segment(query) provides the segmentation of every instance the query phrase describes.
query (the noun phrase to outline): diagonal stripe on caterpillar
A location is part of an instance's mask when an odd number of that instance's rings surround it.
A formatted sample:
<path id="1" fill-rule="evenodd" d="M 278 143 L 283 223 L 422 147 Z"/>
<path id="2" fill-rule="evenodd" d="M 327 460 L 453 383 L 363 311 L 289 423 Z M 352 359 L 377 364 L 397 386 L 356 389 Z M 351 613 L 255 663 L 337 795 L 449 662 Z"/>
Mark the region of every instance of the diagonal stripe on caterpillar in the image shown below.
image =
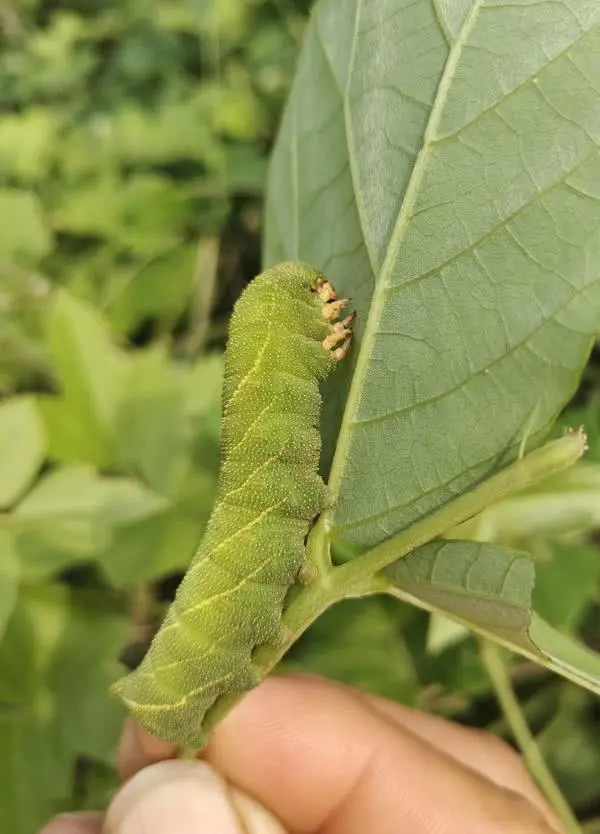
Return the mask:
<path id="1" fill-rule="evenodd" d="M 202 747 L 206 741 L 204 716 L 223 697 L 248 691 L 260 682 L 262 675 L 251 660 L 256 647 L 278 644 L 282 637 L 282 616 L 287 592 L 295 584 L 306 561 L 305 539 L 312 524 L 327 502 L 327 488 L 318 473 L 321 439 L 318 427 L 321 408 L 319 381 L 325 379 L 349 350 L 351 316 L 338 320 L 348 300 L 338 300 L 332 287 L 318 271 L 300 262 L 285 262 L 255 277 L 237 302 L 231 320 L 225 360 L 222 431 L 222 456 L 215 506 L 201 542 L 162 625 L 139 668 L 117 682 L 113 688 L 142 725 L 154 735 L 180 745 Z"/>

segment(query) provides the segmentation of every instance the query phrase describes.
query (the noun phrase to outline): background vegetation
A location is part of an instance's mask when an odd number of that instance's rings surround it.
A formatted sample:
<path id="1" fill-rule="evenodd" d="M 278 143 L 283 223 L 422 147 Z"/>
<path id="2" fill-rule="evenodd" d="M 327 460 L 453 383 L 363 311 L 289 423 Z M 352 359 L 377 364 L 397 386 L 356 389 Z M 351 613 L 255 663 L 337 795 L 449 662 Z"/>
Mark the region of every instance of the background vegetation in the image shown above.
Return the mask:
<path id="1" fill-rule="evenodd" d="M 0 817 L 13 834 L 31 834 L 56 810 L 102 806 L 114 785 L 112 761 L 123 712 L 106 694 L 123 661 L 135 663 L 190 556 L 211 507 L 218 456 L 221 355 L 229 310 L 244 284 L 259 269 L 262 199 L 268 155 L 288 89 L 310 4 L 307 0 L 11 0 L 0 4 L 0 354 L 0 777 Z M 320 671 L 408 703 L 505 734 L 474 640 L 443 621 L 392 600 L 375 599 L 343 604 L 320 619 L 293 651 L 286 665 Z M 547 523 L 512 536 L 527 543 L 538 559 L 537 608 L 551 624 L 579 635 L 600 650 L 600 558 L 592 529 L 598 522 L 599 485 L 581 483 L 558 489 L 554 497 L 567 521 L 549 533 Z M 517 660 L 510 671 L 541 746 L 568 797 L 583 819 L 600 814 L 600 712 L 597 699 L 532 664 Z M 594 360 L 564 422 L 587 425 L 591 440 L 590 459 L 600 462 L 600 375 Z"/>

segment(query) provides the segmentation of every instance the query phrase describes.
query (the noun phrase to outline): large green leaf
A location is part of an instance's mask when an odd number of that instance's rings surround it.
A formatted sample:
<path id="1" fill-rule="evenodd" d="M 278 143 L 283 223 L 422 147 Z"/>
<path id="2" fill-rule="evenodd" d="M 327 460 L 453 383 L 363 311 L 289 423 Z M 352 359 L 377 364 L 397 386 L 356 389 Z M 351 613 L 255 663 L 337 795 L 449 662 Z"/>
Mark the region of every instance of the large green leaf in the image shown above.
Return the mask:
<path id="1" fill-rule="evenodd" d="M 551 627 L 532 611 L 532 596 L 535 579 L 534 563 L 530 557 L 501 546 L 459 541 L 437 541 L 417 549 L 384 571 L 390 582 L 390 592 L 427 610 L 446 615 L 475 632 L 502 644 L 514 651 L 528 657 L 600 695 L 600 656 Z"/>
<path id="2" fill-rule="evenodd" d="M 17 500 L 34 478 L 43 461 L 45 453 L 45 438 L 42 425 L 33 401 L 24 397 L 16 397 L 0 404 L 0 509 L 6 509 Z"/>
<path id="3" fill-rule="evenodd" d="M 457 3 L 423 0 L 321 0 L 314 11 L 271 165 L 267 210 L 266 263 L 298 257 L 324 270 L 340 292 L 352 296 L 358 313 L 356 365 L 329 480 L 339 496 L 336 519 L 339 534 L 364 546 L 379 542 L 479 482 L 515 454 L 524 435 L 537 444 L 576 387 L 599 323 L 600 303 L 600 4 L 595 0 L 557 0 L 551 3 L 474 0 Z M 342 393 L 328 398 L 328 443 L 332 443 L 343 407 Z"/>

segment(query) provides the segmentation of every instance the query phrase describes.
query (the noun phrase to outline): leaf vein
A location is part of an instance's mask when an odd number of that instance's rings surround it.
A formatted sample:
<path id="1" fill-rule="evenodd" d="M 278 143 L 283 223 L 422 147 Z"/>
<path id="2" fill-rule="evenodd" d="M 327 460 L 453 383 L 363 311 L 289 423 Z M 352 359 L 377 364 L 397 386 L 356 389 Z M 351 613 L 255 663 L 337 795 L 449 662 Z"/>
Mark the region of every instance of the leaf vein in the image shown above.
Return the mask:
<path id="1" fill-rule="evenodd" d="M 354 139 L 348 102 L 348 91 L 350 87 L 355 67 L 356 51 L 363 0 L 357 0 L 354 24 L 354 32 L 346 85 L 346 89 L 342 90 L 337 79 L 330 56 L 326 48 L 322 34 L 317 23 L 315 27 L 318 43 L 324 56 L 326 64 L 332 76 L 342 102 L 343 109 L 348 158 L 356 208 L 366 250 L 373 275 L 377 275 L 377 265 L 368 230 L 363 202 L 360 197 L 361 191 L 358 186 L 360 185 L 359 177 L 354 160 Z"/>
<path id="2" fill-rule="evenodd" d="M 339 490 L 348 456 L 351 433 L 348 429 L 358 409 L 376 338 L 378 325 L 381 319 L 389 278 L 393 271 L 398 252 L 404 237 L 410 215 L 418 194 L 431 146 L 431 138 L 439 122 L 449 87 L 454 75 L 463 46 L 477 19 L 482 0 L 475 0 L 461 30 L 450 51 L 444 68 L 423 140 L 422 146 L 418 153 L 399 213 L 397 223 L 388 245 L 379 280 L 376 285 L 363 337 L 362 345 L 357 361 L 343 417 L 330 475 L 330 486 L 334 492 Z"/>
<path id="3" fill-rule="evenodd" d="M 530 199 L 484 232 L 475 240 L 441 263 L 403 283 L 386 288 L 384 292 L 387 296 L 403 290 L 418 283 L 422 280 L 438 273 L 446 267 L 454 263 L 464 255 L 473 251 L 496 232 L 504 227 L 518 216 L 536 200 L 549 194 L 558 187 L 567 185 L 566 180 L 584 166 L 594 154 L 600 155 L 600 148 L 595 146 L 590 148 L 581 160 L 561 177 L 543 189 L 537 189 Z"/>
<path id="4" fill-rule="evenodd" d="M 534 83 L 541 72 L 544 72 L 557 61 L 564 57 L 568 57 L 571 50 L 585 37 L 600 27 L 600 23 L 586 31 L 582 31 L 580 35 L 565 48 L 549 59 L 547 59 L 543 66 L 535 72 L 524 79 L 509 91 L 503 92 L 501 98 L 482 110 L 479 110 L 473 118 L 454 130 L 444 134 L 439 134 L 436 138 L 432 140 L 433 144 L 438 145 L 458 135 L 477 122 L 480 118 L 488 113 L 493 112 L 503 103 L 528 85 Z"/>
<path id="5" fill-rule="evenodd" d="M 570 305 L 582 290 L 578 288 L 570 294 L 566 301 L 554 309 L 551 314 L 543 318 L 536 328 L 530 331 L 525 338 L 515 343 L 510 350 L 500 355 L 463 379 L 456 385 L 434 396 L 399 409 L 374 417 L 358 421 L 353 421 L 349 427 L 351 431 L 368 426 L 378 424 L 410 412 L 416 411 L 431 405 L 459 391 L 475 378 L 483 375 L 487 375 L 490 369 L 511 356 L 521 348 L 527 347 L 529 342 L 548 324 L 555 323 L 554 319 Z M 586 290 L 600 282 L 600 277 L 586 286 Z"/>

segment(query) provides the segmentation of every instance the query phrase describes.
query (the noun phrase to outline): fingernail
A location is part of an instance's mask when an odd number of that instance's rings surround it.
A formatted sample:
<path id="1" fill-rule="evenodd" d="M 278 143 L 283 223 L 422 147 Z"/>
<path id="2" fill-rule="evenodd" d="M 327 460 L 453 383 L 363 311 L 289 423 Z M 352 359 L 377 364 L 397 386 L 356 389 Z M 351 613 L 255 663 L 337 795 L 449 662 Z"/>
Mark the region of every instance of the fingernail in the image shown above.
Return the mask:
<path id="1" fill-rule="evenodd" d="M 102 834 L 163 834 L 167 831 L 177 834 L 285 834 L 280 825 L 270 814 L 249 798 L 230 788 L 223 779 L 203 761 L 166 761 L 147 767 L 131 779 L 116 796 L 107 813 Z"/>
<path id="2" fill-rule="evenodd" d="M 230 795 L 242 825 L 243 834 L 287 834 L 279 821 L 268 811 L 255 800 L 247 794 L 237 789 L 231 789 Z"/>

